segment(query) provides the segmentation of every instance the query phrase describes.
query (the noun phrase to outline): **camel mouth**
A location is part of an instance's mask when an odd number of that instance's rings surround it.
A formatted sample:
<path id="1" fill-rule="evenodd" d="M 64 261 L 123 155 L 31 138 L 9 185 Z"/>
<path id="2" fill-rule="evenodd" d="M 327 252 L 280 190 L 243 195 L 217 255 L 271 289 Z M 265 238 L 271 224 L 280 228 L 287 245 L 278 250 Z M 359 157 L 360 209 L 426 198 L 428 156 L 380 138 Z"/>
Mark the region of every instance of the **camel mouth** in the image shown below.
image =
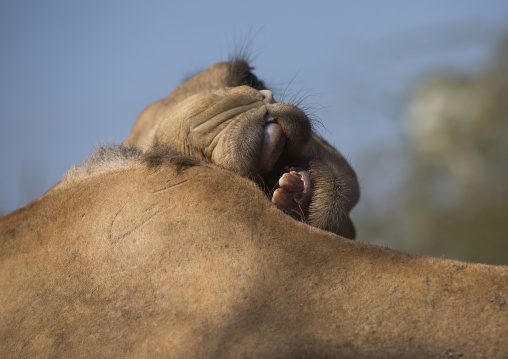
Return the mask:
<path id="1" fill-rule="evenodd" d="M 271 190 L 266 191 L 268 196 L 277 207 L 286 213 L 298 219 L 304 219 L 308 213 L 313 193 L 313 180 L 309 171 L 303 167 L 309 167 L 303 164 L 299 165 L 293 163 L 298 161 L 288 158 L 286 146 L 290 140 L 285 133 L 283 128 L 272 116 L 267 116 L 263 127 L 264 131 L 264 137 L 259 158 L 259 172 L 263 183 L 271 185 Z"/>
<path id="2" fill-rule="evenodd" d="M 304 218 L 308 212 L 313 193 L 313 181 L 309 172 L 301 167 L 289 167 L 287 166 L 284 168 L 285 172 L 279 177 L 278 186 L 272 194 L 272 201 L 278 208 L 291 215 Z"/>

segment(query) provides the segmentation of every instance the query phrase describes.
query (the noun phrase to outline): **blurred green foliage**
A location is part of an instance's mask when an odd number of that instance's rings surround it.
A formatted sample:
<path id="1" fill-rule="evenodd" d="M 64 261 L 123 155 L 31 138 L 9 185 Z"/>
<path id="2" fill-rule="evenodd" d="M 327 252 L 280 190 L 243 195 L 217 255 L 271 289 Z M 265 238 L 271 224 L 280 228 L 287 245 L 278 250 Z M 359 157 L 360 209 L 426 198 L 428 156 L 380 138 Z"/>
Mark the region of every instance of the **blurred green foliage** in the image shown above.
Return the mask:
<path id="1" fill-rule="evenodd" d="M 471 75 L 447 74 L 426 78 L 417 85 L 407 104 L 404 119 L 406 130 L 405 147 L 399 156 L 407 165 L 400 186 L 379 212 L 359 218 L 359 225 L 366 239 L 377 238 L 377 242 L 413 253 L 494 264 L 508 264 L 508 35 L 497 50 L 490 63 L 477 73 Z"/>

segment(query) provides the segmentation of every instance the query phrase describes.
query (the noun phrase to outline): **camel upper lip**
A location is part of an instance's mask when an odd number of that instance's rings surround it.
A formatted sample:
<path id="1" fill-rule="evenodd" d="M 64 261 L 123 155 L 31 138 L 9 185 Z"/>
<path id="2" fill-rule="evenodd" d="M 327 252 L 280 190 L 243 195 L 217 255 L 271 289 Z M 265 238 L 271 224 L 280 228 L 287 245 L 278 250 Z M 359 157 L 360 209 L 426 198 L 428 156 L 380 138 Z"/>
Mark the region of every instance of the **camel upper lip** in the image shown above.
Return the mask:
<path id="1" fill-rule="evenodd" d="M 271 118 L 265 122 L 264 129 L 264 138 L 260 156 L 259 169 L 261 174 L 265 174 L 271 172 L 276 164 L 285 148 L 286 136 L 281 126 L 274 120 Z"/>

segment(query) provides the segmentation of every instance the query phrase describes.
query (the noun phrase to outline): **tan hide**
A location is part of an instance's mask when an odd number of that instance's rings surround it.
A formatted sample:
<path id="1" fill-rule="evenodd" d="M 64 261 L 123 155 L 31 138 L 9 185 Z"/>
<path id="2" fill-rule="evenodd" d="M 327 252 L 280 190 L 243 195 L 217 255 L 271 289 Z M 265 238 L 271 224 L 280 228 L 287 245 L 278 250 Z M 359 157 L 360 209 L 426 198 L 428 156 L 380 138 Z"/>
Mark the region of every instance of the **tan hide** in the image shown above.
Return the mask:
<path id="1" fill-rule="evenodd" d="M 151 159 L 151 166 L 143 159 L 135 156 L 97 169 L 77 168 L 63 181 L 34 203 L 0 219 L 0 358 L 378 358 L 508 358 L 508 268 L 415 256 L 356 241 L 347 240 L 296 221 L 279 211 L 255 184 L 231 172 L 209 165 L 197 165 L 180 168 L 168 159 Z"/>

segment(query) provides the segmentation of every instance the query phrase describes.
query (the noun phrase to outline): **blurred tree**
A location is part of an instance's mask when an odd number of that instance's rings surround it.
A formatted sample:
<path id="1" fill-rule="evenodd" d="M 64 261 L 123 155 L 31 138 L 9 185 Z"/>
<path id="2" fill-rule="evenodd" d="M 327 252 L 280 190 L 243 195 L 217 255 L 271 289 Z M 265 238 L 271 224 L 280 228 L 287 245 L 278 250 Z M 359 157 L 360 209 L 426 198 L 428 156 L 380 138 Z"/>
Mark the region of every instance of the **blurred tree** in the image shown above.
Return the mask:
<path id="1" fill-rule="evenodd" d="M 365 234 L 393 239 L 385 243 L 411 252 L 479 262 L 508 264 L 508 37 L 506 37 L 489 65 L 474 76 L 450 75 L 434 76 L 421 82 L 416 88 L 408 103 L 406 117 L 408 141 L 405 156 L 408 166 L 407 174 L 391 205 L 386 206 L 381 214 L 361 221 Z"/>

